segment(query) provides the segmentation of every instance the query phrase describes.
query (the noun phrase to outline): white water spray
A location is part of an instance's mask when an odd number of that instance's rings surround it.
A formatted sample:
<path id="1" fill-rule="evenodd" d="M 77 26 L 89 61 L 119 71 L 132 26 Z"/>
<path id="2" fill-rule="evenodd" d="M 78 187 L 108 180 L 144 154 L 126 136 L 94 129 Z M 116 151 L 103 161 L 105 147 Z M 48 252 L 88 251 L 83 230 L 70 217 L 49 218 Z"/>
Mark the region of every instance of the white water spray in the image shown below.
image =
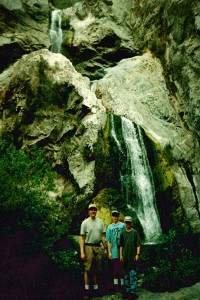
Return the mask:
<path id="1" fill-rule="evenodd" d="M 62 11 L 60 10 L 54 10 L 53 12 L 52 10 L 51 21 L 50 31 L 51 47 L 51 52 L 57 53 L 61 53 L 61 48 L 63 35 L 61 25 L 61 19 Z"/>
<path id="2" fill-rule="evenodd" d="M 155 189 L 151 169 L 148 160 L 146 150 L 143 139 L 140 127 L 138 125 L 134 125 L 131 121 L 123 117 L 121 119 L 122 128 L 122 132 L 126 149 L 126 168 L 130 171 L 121 173 L 121 177 L 122 191 L 128 207 L 135 212 L 143 228 L 146 243 L 154 243 L 158 242 L 162 234 L 159 217 L 156 205 L 155 196 Z M 120 152 L 122 152 L 123 147 L 122 147 L 120 139 L 117 138 L 117 134 L 115 130 L 113 116 L 111 116 L 111 127 L 112 125 L 111 133 Z M 135 195 L 134 200 L 132 195 Z"/>

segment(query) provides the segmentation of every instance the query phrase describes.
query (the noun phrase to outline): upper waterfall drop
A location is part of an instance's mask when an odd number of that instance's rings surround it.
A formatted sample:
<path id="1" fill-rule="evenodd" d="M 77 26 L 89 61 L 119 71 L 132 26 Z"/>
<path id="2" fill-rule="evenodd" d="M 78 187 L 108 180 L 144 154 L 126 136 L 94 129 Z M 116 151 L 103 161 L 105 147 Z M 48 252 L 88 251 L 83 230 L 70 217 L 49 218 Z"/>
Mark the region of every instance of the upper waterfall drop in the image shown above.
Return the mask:
<path id="1" fill-rule="evenodd" d="M 51 20 L 50 33 L 51 45 L 51 49 L 50 47 L 51 52 L 57 53 L 61 53 L 61 48 L 63 36 L 61 25 L 62 21 L 61 19 L 62 11 L 60 10 L 54 10 L 53 12 L 52 10 Z"/>
<path id="2" fill-rule="evenodd" d="M 145 239 L 145 243 L 157 243 L 159 240 L 162 234 L 159 217 L 156 205 L 155 196 L 155 189 L 151 170 L 148 159 L 147 154 L 140 127 L 124 117 L 121 117 L 121 130 L 123 141 L 118 137 L 113 116 L 111 114 L 111 134 L 120 152 L 125 154 L 126 158 L 123 163 L 124 165 L 123 170 L 120 171 L 121 182 L 122 188 L 122 192 L 128 208 L 135 212 L 143 228 Z M 124 152 L 123 147 L 126 151 Z"/>

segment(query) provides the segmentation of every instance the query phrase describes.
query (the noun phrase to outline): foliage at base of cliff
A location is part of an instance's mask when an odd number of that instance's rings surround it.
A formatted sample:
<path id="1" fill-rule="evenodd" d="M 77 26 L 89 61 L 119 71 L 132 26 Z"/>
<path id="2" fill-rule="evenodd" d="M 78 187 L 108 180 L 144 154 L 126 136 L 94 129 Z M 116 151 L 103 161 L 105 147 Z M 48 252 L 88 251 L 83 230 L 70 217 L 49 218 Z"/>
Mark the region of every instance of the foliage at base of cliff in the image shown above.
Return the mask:
<path id="1" fill-rule="evenodd" d="M 62 209 L 62 203 L 58 203 L 54 198 L 50 197 L 49 192 L 55 190 L 54 180 L 57 174 L 52 169 L 52 167 L 45 157 L 45 150 L 33 146 L 25 151 L 16 148 L 13 144 L 2 139 L 0 139 L 0 209 L 2 234 L 11 235 L 23 228 L 27 228 L 29 230 L 33 230 L 36 232 L 33 243 L 35 246 L 47 251 L 52 246 L 53 242 L 59 239 L 64 233 L 68 231 L 68 224 L 65 222 Z"/>
<path id="2" fill-rule="evenodd" d="M 156 245 L 151 249 L 146 249 L 142 254 L 142 258 L 146 265 L 146 269 L 144 275 L 143 287 L 155 292 L 160 292 L 175 291 L 181 288 L 193 285 L 194 284 L 199 281 L 199 271 L 200 257 L 198 252 L 200 240 L 200 237 L 195 236 L 191 234 L 186 235 L 181 232 L 176 231 L 171 229 L 168 234 L 164 235 L 162 243 L 160 245 Z"/>
<path id="3" fill-rule="evenodd" d="M 15 224 L 19 226 L 23 224 L 29 227 L 38 226 L 38 224 L 42 225 L 46 219 L 46 216 L 51 208 L 47 194 L 49 190 L 53 189 L 53 176 L 54 176 L 49 167 L 44 160 L 42 151 L 37 150 L 33 147 L 31 152 L 28 154 L 21 150 L 17 150 L 14 145 L 1 140 L 0 143 L 0 152 L 1 156 L 0 161 L 0 192 L 1 210 L 4 223 L 8 221 L 9 216 L 12 216 L 13 221 L 11 226 Z"/>
<path id="4" fill-rule="evenodd" d="M 21 269 L 23 280 L 25 280 L 25 269 L 29 267 L 32 272 L 32 276 L 27 275 L 27 278 L 31 277 L 31 285 L 37 278 L 44 277 L 45 269 L 53 266 L 54 274 L 60 270 L 68 271 L 71 277 L 82 274 L 82 269 L 78 252 L 79 246 L 72 236 L 69 235 L 69 222 L 62 202 L 50 197 L 49 192 L 56 191 L 54 183 L 54 180 L 57 175 L 52 169 L 51 165 L 47 160 L 45 156 L 45 151 L 35 146 L 31 147 L 25 151 L 16 148 L 14 144 L 0 138 L 0 220 L 1 232 L 0 236 L 2 249 L 0 264 L 5 283 L 12 285 L 12 276 L 15 276 L 18 281 L 18 276 L 13 269 Z M 41 261 L 40 257 L 44 257 L 44 262 Z"/>

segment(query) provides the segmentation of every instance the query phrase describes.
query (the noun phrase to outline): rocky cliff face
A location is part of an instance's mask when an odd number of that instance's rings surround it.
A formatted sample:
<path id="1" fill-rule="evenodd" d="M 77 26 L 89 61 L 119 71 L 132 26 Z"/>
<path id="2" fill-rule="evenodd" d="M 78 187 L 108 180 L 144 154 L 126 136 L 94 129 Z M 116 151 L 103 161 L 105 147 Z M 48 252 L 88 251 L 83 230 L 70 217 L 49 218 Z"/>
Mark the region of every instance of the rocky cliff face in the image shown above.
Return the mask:
<path id="1" fill-rule="evenodd" d="M 92 195 L 95 178 L 94 170 L 95 166 L 93 155 L 93 147 L 98 138 L 98 132 L 104 128 L 106 120 L 106 114 L 105 109 L 95 95 L 88 89 L 88 80 L 83 78 L 81 74 L 77 73 L 69 60 L 60 54 L 54 54 L 45 49 L 37 51 L 25 56 L 1 75 L 1 119 L 0 126 L 1 134 L 5 133 L 13 136 L 19 147 L 26 148 L 30 145 L 35 144 L 46 148 L 48 152 L 48 156 L 58 174 L 57 184 L 58 188 L 58 192 L 57 196 L 65 195 L 73 204 L 73 211 L 76 206 L 84 206 L 81 202 Z"/>
<path id="2" fill-rule="evenodd" d="M 20 58 L 23 54 L 31 52 L 45 47 L 45 48 L 50 46 L 50 41 L 48 32 L 49 26 L 49 22 L 50 8 L 47 0 L 39 0 L 41 1 L 34 0 L 30 1 L 20 0 L 12 1 L 2 0 L 0 4 L 0 28 L 1 26 L 0 35 L 0 57 L 1 55 L 0 71 L 1 71 Z"/>
<path id="3" fill-rule="evenodd" d="M 199 85 L 198 67 L 199 45 L 198 33 L 200 28 L 198 10 L 198 4 L 185 1 L 155 1 L 126 1 L 126 3 L 117 0 L 113 1 L 83 1 L 72 8 L 64 11 L 64 16 L 70 20 L 68 31 L 73 32 L 73 38 L 70 45 L 65 45 L 71 54 L 79 52 L 79 59 L 71 57 L 77 70 L 95 80 L 96 93 L 101 99 L 108 112 L 118 115 L 125 116 L 143 127 L 150 138 L 163 150 L 168 149 L 175 162 L 169 168 L 172 175 L 178 186 L 178 195 L 193 229 L 199 231 L 199 145 L 198 140 L 199 120 L 198 97 L 196 93 Z"/>
<path id="4" fill-rule="evenodd" d="M 200 232 L 199 211 L 200 180 L 199 169 L 199 104 L 198 100 L 199 80 L 199 40 L 198 35 L 200 27 L 199 6 L 198 2 L 168 0 L 154 1 L 84 0 L 62 11 L 63 44 L 62 52 L 68 59 L 60 54 L 53 54 L 46 50 L 37 51 L 25 56 L 18 62 L 1 74 L 1 132 L 10 132 L 23 148 L 34 142 L 47 148 L 50 158 L 59 175 L 60 194 L 67 193 L 71 203 L 81 203 L 80 211 L 87 205 L 82 201 L 94 198 L 99 203 L 101 198 L 115 197 L 115 193 L 110 193 L 108 189 L 114 187 L 104 179 L 112 179 L 105 168 L 103 184 L 95 184 L 97 178 L 101 180 L 98 156 L 102 154 L 103 166 L 111 167 L 106 162 L 110 152 L 106 150 L 109 145 L 107 115 L 111 113 L 120 116 L 124 116 L 141 126 L 147 135 L 154 153 L 153 167 L 157 175 L 157 189 L 162 192 L 158 198 L 158 208 L 165 219 L 169 213 L 178 227 L 188 222 L 194 232 Z M 16 1 L 15 5 L 8 2 L 1 4 L 5 24 L 2 36 L 2 50 L 5 58 L 5 48 L 14 43 L 19 50 L 15 56 L 16 59 L 26 52 L 30 52 L 44 47 L 49 48 L 48 25 L 48 3 L 43 0 L 41 6 L 35 1 L 29 6 L 22 1 Z M 13 56 L 9 54 L 2 67 L 4 68 L 13 62 Z M 163 212 L 166 206 L 174 208 Z M 27 44 L 27 27 L 30 39 Z M 11 33 L 11 27 L 15 29 L 15 33 Z M 37 27 L 42 32 L 36 34 Z M 14 14 L 19 18 L 14 21 Z M 7 14 L 13 18 L 8 20 Z M 25 16 L 22 23 L 21 16 Z M 170 195 L 166 196 L 170 188 Z"/>

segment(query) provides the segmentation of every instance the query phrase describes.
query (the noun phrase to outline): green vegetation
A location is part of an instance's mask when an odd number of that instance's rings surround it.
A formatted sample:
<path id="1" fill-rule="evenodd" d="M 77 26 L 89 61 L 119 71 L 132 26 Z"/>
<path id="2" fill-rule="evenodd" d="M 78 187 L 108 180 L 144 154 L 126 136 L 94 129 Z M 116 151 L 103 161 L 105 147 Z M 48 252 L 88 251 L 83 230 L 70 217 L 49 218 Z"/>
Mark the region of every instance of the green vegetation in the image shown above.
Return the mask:
<path id="1" fill-rule="evenodd" d="M 159 38 L 155 38 L 157 39 L 153 39 L 148 42 L 148 47 L 152 52 L 153 53 L 158 57 L 161 58 L 164 56 L 166 47 L 166 43 L 163 39 Z"/>
<path id="2" fill-rule="evenodd" d="M 199 272 L 200 258 L 198 252 L 198 239 L 191 235 L 184 236 L 181 232 L 178 232 L 174 230 L 170 230 L 168 234 L 163 236 L 163 242 L 159 245 L 155 245 L 153 251 L 146 249 L 143 254 L 143 258 L 146 265 L 143 287 L 147 288 L 153 291 L 157 292 L 174 291 L 180 288 L 184 287 L 189 286 L 195 283 L 199 280 Z"/>
<path id="3" fill-rule="evenodd" d="M 52 84 L 51 79 L 50 79 L 48 74 L 49 66 L 42 56 L 41 56 L 39 64 L 39 83 L 36 91 L 33 91 L 28 82 L 26 88 L 28 92 L 27 97 L 28 95 L 27 106 L 28 104 L 28 109 L 30 109 L 35 112 L 39 109 L 43 108 L 43 109 L 48 107 L 50 105 L 57 105 L 61 108 L 63 106 L 65 101 L 64 97 L 65 92 L 67 96 L 66 88 L 65 86 L 61 86 L 56 83 Z M 58 94 L 58 90 L 59 88 L 59 92 Z"/>
<path id="4" fill-rule="evenodd" d="M 77 255 L 79 251 L 79 246 L 78 242 L 73 239 L 74 238 L 69 236 L 69 239 L 71 243 L 71 248 L 69 249 L 64 249 L 51 252 L 51 256 L 52 260 L 56 263 L 58 269 L 61 270 L 70 270 L 70 276 L 76 276 L 79 274 L 80 276 L 80 271 L 82 271 L 83 266 L 78 256 Z"/>
<path id="5" fill-rule="evenodd" d="M 0 138 L 0 216 L 1 234 L 11 238 L 18 232 L 22 230 L 28 232 L 31 230 L 34 232 L 30 247 L 30 252 L 43 251 L 50 256 L 60 269 L 77 269 L 79 266 L 77 255 L 77 245 L 72 238 L 68 237 L 69 225 L 65 211 L 64 203 L 61 202 L 62 198 L 59 202 L 49 196 L 49 191 L 55 191 L 54 181 L 56 174 L 48 162 L 45 157 L 45 151 L 35 146 L 30 147 L 26 153 L 22 150 L 18 150 L 13 144 L 9 143 Z M 63 236 L 67 237 L 66 247 L 57 252 L 54 248 L 55 244 L 64 237 Z M 72 247 L 73 250 L 66 249 L 68 248 Z"/>
<path id="6" fill-rule="evenodd" d="M 24 227 L 37 230 L 40 233 L 50 236 L 55 231 L 54 229 L 55 225 L 59 218 L 60 208 L 56 202 L 48 196 L 48 192 L 55 190 L 54 179 L 56 175 L 52 170 L 51 166 L 47 162 L 45 158 L 45 151 L 33 146 L 29 149 L 29 153 L 26 153 L 22 150 L 17 150 L 14 145 L 0 139 L 0 199 L 1 225 L 4 233 L 9 233 L 17 230 L 20 228 Z"/>
<path id="7" fill-rule="evenodd" d="M 176 161 L 176 160 L 173 156 L 172 152 L 172 148 L 170 144 L 166 144 L 164 150 L 164 154 L 167 159 L 168 163 L 171 165 L 173 165 Z"/>
<path id="8" fill-rule="evenodd" d="M 57 8 L 61 9 L 70 7 L 74 5 L 76 3 L 82 1 L 80 0 L 51 0 L 50 2 Z"/>

